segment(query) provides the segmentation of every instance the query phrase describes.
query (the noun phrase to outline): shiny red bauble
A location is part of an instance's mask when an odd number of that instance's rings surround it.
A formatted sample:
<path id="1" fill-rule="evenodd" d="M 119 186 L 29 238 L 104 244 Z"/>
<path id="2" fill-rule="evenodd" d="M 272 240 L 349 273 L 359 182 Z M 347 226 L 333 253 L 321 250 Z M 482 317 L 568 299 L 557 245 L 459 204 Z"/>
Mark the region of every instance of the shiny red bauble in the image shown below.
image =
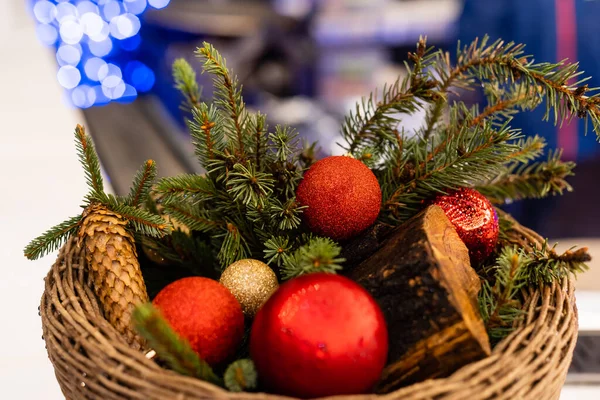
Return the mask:
<path id="1" fill-rule="evenodd" d="M 244 317 L 240 304 L 229 290 L 219 283 L 213 280 L 201 277 L 191 277 L 178 280 L 168 285 L 159 292 L 152 302 L 179 335 L 188 340 L 194 350 L 203 360 L 212 365 L 217 365 L 227 360 L 234 354 L 241 342 L 244 331 Z"/>
<path id="2" fill-rule="evenodd" d="M 356 394 L 368 392 L 378 380 L 385 364 L 388 350 L 388 333 L 382 312 L 372 297 L 360 286 L 352 280 L 338 275 L 317 273 L 299 277 L 283 284 L 272 296 L 259 311 L 253 323 L 250 341 L 251 356 L 256 366 L 261 383 L 267 390 L 281 394 L 305 398 L 346 394 Z"/>
<path id="3" fill-rule="evenodd" d="M 352 237 L 363 231 L 375 222 L 379 214 L 382 196 L 380 186 L 373 172 L 362 162 L 347 156 L 331 156 L 314 163 L 305 174 L 297 189 L 297 201 L 302 205 L 309 207 L 302 212 L 304 220 L 312 232 L 337 240 L 344 240 Z"/>
<path id="4" fill-rule="evenodd" d="M 499 228 L 498 216 L 493 206 L 485 196 L 473 189 L 467 188 L 461 189 L 436 198 L 433 203 L 441 207 L 454 226 L 460 238 L 462 239 L 469 251 L 472 266 L 476 266 L 486 259 L 493 251 L 498 242 Z"/>

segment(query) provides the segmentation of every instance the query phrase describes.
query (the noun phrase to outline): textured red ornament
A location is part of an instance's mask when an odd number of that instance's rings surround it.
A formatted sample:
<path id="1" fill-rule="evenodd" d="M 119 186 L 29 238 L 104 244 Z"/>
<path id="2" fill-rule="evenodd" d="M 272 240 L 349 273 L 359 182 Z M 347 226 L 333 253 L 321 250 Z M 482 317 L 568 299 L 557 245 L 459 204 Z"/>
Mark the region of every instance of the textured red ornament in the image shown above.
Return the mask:
<path id="1" fill-rule="evenodd" d="M 499 229 L 498 217 L 494 208 L 487 198 L 474 189 L 464 188 L 445 195 L 437 197 L 433 203 L 441 207 L 444 211 L 446 215 L 453 224 L 459 236 L 463 241 L 469 250 L 471 262 L 472 266 L 476 266 L 487 258 L 493 251 L 498 241 Z"/>
<path id="2" fill-rule="evenodd" d="M 225 361 L 234 354 L 242 340 L 244 329 L 244 318 L 240 304 L 227 288 L 213 280 L 201 277 L 190 277 L 178 280 L 163 288 L 153 300 L 153 305 L 157 307 L 176 332 L 189 341 L 193 349 L 209 364 L 216 365 Z"/>
<path id="3" fill-rule="evenodd" d="M 329 237 L 335 240 L 342 240 L 350 238 L 365 230 L 377 219 L 381 205 L 381 190 L 377 179 L 370 169 L 362 162 L 347 156 L 332 156 L 323 159 L 312 165 L 297 188 L 297 199 L 299 203 L 309 207 L 303 212 L 303 217 L 309 228 L 317 234 Z"/>
<path id="4" fill-rule="evenodd" d="M 382 312 L 372 297 L 360 286 L 352 280 L 338 275 L 314 273 L 291 280 L 280 287 L 258 312 L 252 327 L 250 342 L 251 356 L 256 365 L 262 386 L 276 393 L 305 398 L 344 394 L 367 393 L 378 380 L 386 362 L 388 347 L 387 329 Z"/>

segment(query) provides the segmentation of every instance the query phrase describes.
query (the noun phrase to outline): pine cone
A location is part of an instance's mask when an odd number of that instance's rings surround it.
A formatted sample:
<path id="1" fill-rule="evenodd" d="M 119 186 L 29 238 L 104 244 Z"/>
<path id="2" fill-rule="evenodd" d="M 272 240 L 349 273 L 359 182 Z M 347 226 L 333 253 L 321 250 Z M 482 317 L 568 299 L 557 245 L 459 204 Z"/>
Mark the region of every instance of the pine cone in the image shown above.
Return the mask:
<path id="1" fill-rule="evenodd" d="M 87 264 L 93 280 L 95 292 L 102 305 L 105 317 L 125 338 L 134 349 L 141 349 L 144 345 L 143 339 L 134 331 L 131 321 L 132 313 L 136 305 L 149 302 L 147 291 L 138 260 L 133 236 L 126 228 L 128 221 L 120 215 L 109 210 L 105 206 L 94 204 L 86 208 L 79 232 L 79 240 L 85 244 Z"/>

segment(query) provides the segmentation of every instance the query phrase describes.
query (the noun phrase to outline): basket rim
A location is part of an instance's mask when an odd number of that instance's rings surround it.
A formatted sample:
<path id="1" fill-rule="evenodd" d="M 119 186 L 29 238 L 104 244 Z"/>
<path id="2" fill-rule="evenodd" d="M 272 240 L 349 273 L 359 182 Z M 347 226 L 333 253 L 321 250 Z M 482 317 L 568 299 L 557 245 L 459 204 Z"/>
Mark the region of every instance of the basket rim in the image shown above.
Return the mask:
<path id="1" fill-rule="evenodd" d="M 131 398 L 150 399 L 169 398 L 202 399 L 291 399 L 287 397 L 264 393 L 233 393 L 212 384 L 162 368 L 139 351 L 131 349 L 102 315 L 85 269 L 83 249 L 79 247 L 75 237 L 65 243 L 45 280 L 45 289 L 42 297 L 40 311 L 47 350 L 63 393 L 70 399 L 89 398 L 90 393 L 109 399 Z M 490 357 L 464 366 L 448 377 L 423 381 L 384 395 L 369 394 L 326 397 L 331 400 L 353 400 L 377 398 L 393 399 L 466 398 L 478 399 L 493 398 L 499 393 L 517 398 L 554 398 L 558 396 L 566 378 L 578 332 L 577 311 L 574 294 L 574 277 L 569 275 L 557 282 L 540 290 L 531 288 L 526 291 L 523 310 L 527 312 L 527 317 L 518 323 L 514 332 L 497 344 Z"/>

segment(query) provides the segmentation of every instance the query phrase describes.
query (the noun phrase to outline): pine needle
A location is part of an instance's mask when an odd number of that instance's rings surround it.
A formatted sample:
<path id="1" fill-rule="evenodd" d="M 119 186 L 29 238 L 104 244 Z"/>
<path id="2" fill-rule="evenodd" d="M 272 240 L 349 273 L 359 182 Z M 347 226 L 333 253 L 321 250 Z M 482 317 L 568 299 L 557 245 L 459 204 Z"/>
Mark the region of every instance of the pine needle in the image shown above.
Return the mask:
<path id="1" fill-rule="evenodd" d="M 303 245 L 290 255 L 284 257 L 281 269 L 283 279 L 290 279 L 301 275 L 318 272 L 335 273 L 343 268 L 339 265 L 346 260 L 338 256 L 341 254 L 341 247 L 328 238 L 314 237 L 309 240 L 307 244 Z"/>
<path id="2" fill-rule="evenodd" d="M 80 162 L 84 169 L 87 183 L 90 188 L 92 194 L 100 194 L 104 192 L 103 181 L 100 168 L 100 162 L 94 147 L 91 137 L 85 133 L 85 128 L 78 124 L 75 131 L 75 142 Z"/>
<path id="3" fill-rule="evenodd" d="M 53 227 L 37 238 L 31 241 L 25 249 L 24 253 L 27 258 L 31 260 L 34 260 L 44 256 L 49 253 L 58 249 L 65 243 L 67 239 L 77 232 L 82 218 L 82 215 L 77 215 Z"/>
<path id="4" fill-rule="evenodd" d="M 175 88 L 181 92 L 185 99 L 184 108 L 194 108 L 198 107 L 200 103 L 201 93 L 199 89 L 196 77 L 196 73 L 190 64 L 184 58 L 179 58 L 174 61 L 172 68 L 172 73 L 175 84 Z"/>
<path id="5" fill-rule="evenodd" d="M 127 204 L 136 207 L 144 203 L 149 194 L 157 174 L 156 163 L 152 160 L 147 160 L 145 164 L 139 169 L 134 178 L 130 193 L 127 199 Z"/>

